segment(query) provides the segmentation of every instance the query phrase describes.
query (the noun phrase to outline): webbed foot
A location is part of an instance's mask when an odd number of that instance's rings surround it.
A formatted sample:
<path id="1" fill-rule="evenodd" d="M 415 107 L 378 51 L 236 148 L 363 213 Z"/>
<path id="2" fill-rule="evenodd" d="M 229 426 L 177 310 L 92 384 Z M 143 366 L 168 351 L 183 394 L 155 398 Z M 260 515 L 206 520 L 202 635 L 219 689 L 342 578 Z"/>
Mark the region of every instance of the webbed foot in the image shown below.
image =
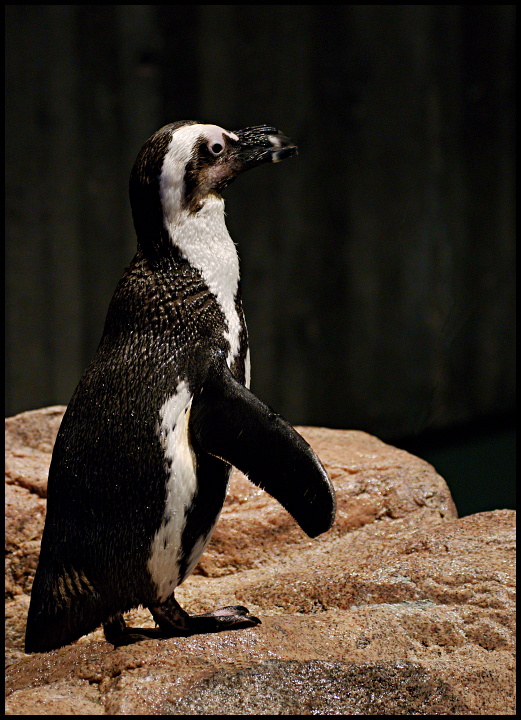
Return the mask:
<path id="1" fill-rule="evenodd" d="M 203 614 L 191 616 L 182 609 L 172 595 L 166 602 L 158 606 L 149 607 L 155 621 L 166 637 L 183 636 L 198 634 L 218 632 L 222 630 L 246 628 L 258 625 L 261 621 L 257 618 L 249 614 L 248 609 L 242 606 L 229 606 Z"/>
<path id="2" fill-rule="evenodd" d="M 157 639 L 218 632 L 222 630 L 248 628 L 261 624 L 260 620 L 254 616 L 250 615 L 248 609 L 242 606 L 229 606 L 199 615 L 191 616 L 185 612 L 172 595 L 164 604 L 148 607 L 158 627 L 156 628 L 133 628 L 127 626 L 121 613 L 115 615 L 103 624 L 105 639 L 116 647 L 127 645 L 149 639 Z"/>

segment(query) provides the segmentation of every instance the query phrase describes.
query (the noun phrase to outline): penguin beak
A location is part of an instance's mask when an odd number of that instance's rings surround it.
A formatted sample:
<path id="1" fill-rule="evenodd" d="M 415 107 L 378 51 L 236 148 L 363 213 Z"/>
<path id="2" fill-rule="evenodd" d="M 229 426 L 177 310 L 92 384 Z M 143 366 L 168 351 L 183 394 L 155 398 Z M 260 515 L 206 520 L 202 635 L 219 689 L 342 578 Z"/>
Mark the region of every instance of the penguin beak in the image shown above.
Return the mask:
<path id="1" fill-rule="evenodd" d="M 297 154 L 298 149 L 288 137 L 275 128 L 266 126 L 257 126 L 242 129 L 234 132 L 239 141 L 235 149 L 235 163 L 237 163 L 239 172 L 267 162 L 278 162 Z"/>

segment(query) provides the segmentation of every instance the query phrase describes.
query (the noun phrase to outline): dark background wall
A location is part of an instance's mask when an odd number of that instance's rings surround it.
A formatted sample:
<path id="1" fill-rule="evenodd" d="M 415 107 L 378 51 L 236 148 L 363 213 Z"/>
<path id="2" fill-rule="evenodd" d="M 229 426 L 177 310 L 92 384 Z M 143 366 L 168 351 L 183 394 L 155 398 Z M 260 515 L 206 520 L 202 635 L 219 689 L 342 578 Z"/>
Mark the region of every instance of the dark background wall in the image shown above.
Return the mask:
<path id="1" fill-rule="evenodd" d="M 226 193 L 229 228 L 241 254 L 244 298 L 251 339 L 254 392 L 294 423 L 363 429 L 430 459 L 449 482 L 461 513 L 514 505 L 513 417 L 515 398 L 514 313 L 514 6 L 430 5 L 94 5 L 6 5 L 7 53 L 7 293 L 6 414 L 68 401 L 100 338 L 105 313 L 116 283 L 136 248 L 126 191 L 130 169 L 143 142 L 163 124 L 180 119 L 198 119 L 231 129 L 265 123 L 276 125 L 299 143 L 299 157 L 275 167 L 263 167 L 240 178 Z"/>

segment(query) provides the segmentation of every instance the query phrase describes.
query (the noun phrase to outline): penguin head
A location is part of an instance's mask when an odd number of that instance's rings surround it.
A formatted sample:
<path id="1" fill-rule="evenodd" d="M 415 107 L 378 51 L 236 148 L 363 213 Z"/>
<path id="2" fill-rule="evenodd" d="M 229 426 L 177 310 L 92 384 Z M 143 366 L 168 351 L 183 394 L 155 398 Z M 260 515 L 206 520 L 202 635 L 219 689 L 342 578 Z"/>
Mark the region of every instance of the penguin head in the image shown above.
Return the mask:
<path id="1" fill-rule="evenodd" d="M 286 136 L 275 128 L 267 126 L 250 127 L 232 132 L 216 125 L 199 123 L 195 121 L 182 121 L 164 126 L 147 140 L 136 159 L 130 178 L 130 197 L 135 226 L 139 240 L 163 227 L 165 217 L 170 223 L 182 215 L 198 213 L 207 198 L 218 195 L 243 171 L 267 162 L 277 162 L 297 153 L 297 148 Z"/>
<path id="2" fill-rule="evenodd" d="M 249 127 L 231 133 L 216 125 L 195 125 L 185 131 L 179 130 L 179 139 L 185 134 L 189 138 L 198 134 L 191 148 L 190 160 L 187 162 L 184 179 L 185 205 L 195 212 L 200 206 L 200 202 L 209 194 L 220 193 L 243 171 L 267 162 L 277 162 L 291 156 L 297 152 L 297 147 L 283 134 L 275 128 L 266 126 Z M 167 153 L 164 167 L 166 171 L 170 157 Z M 172 139 L 172 143 L 177 145 L 175 134 Z"/>

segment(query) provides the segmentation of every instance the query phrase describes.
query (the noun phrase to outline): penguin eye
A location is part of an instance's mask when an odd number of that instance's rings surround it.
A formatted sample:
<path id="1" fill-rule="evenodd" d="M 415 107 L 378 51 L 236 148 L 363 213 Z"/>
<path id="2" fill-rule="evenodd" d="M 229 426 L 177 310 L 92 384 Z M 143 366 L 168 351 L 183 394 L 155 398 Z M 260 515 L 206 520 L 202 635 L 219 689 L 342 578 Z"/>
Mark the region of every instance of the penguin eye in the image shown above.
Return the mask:
<path id="1" fill-rule="evenodd" d="M 221 155 L 224 150 L 224 145 L 220 143 L 216 142 L 208 146 L 211 153 L 215 156 Z"/>

